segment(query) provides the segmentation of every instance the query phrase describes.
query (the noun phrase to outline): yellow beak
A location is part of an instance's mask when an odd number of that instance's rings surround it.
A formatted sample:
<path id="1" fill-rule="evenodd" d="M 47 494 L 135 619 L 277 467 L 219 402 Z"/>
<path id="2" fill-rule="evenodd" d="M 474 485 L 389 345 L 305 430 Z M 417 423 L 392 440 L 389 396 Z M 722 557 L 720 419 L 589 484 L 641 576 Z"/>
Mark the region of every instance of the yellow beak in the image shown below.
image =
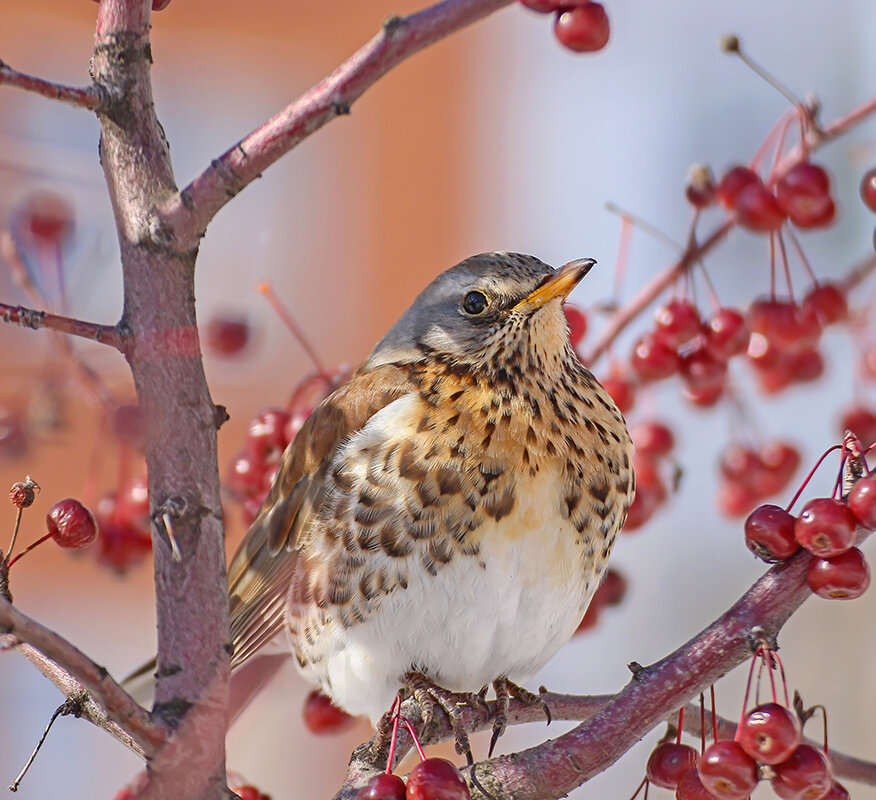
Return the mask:
<path id="1" fill-rule="evenodd" d="M 594 259 L 578 259 L 569 262 L 559 268 L 552 274 L 537 288 L 525 297 L 514 306 L 514 310 L 535 310 L 554 298 L 560 297 L 564 300 L 580 281 L 596 263 Z"/>

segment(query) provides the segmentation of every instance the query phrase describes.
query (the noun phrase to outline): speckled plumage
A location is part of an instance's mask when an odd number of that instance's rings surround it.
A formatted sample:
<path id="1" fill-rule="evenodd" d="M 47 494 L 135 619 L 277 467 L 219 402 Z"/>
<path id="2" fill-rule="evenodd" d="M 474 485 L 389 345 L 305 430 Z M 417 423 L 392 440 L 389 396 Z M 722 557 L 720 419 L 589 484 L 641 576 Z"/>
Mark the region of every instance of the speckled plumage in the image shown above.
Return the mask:
<path id="1" fill-rule="evenodd" d="M 497 253 L 473 257 L 442 274 L 425 290 L 351 378 L 315 410 L 283 456 L 275 485 L 229 567 L 234 665 L 242 664 L 285 629 L 300 669 L 348 711 L 378 718 L 389 706 L 407 671 L 418 670 L 446 689 L 473 692 L 502 676 L 521 682 L 542 667 L 571 636 L 597 585 L 634 493 L 630 440 L 622 417 L 608 394 L 573 354 L 561 303 L 584 269 L 546 299 L 539 288 L 560 274 L 531 256 Z M 489 309 L 474 319 L 461 310 L 462 298 L 473 289 L 489 297 Z"/>

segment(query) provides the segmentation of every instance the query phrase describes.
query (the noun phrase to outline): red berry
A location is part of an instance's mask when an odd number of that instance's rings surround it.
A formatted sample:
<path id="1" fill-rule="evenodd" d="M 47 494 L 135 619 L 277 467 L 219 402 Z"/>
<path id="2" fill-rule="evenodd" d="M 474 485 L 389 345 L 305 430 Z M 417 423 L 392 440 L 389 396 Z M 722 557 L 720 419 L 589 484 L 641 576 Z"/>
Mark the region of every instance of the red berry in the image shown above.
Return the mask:
<path id="1" fill-rule="evenodd" d="M 592 600 L 603 606 L 613 606 L 619 604 L 623 599 L 627 590 L 627 582 L 621 573 L 611 567 L 605 572 Z"/>
<path id="2" fill-rule="evenodd" d="M 856 519 L 848 507 L 839 501 L 831 498 L 816 498 L 806 503 L 795 523 L 795 536 L 798 542 L 811 553 L 822 558 L 831 558 L 848 550 L 855 542 Z"/>
<path id="3" fill-rule="evenodd" d="M 821 800 L 850 800 L 850 793 L 846 790 L 844 786 L 836 781 L 834 781 L 831 787 L 825 795 L 823 795 Z"/>
<path id="4" fill-rule="evenodd" d="M 871 211 L 876 212 L 876 167 L 866 173 L 863 177 L 860 189 L 862 199 L 867 206 Z"/>
<path id="5" fill-rule="evenodd" d="M 410 772 L 407 779 L 406 796 L 407 800 L 469 800 L 470 794 L 468 787 L 460 772 L 451 762 L 441 758 L 427 758 L 418 763 Z"/>
<path id="6" fill-rule="evenodd" d="M 679 357 L 676 351 L 660 338 L 652 334 L 646 334 L 637 343 L 631 357 L 631 366 L 636 375 L 643 381 L 655 381 L 670 377 L 679 369 Z"/>
<path id="7" fill-rule="evenodd" d="M 384 772 L 373 777 L 356 795 L 356 800 L 406 800 L 406 785 L 402 778 L 396 775 Z"/>
<path id="8" fill-rule="evenodd" d="M 314 734 L 336 734 L 347 730 L 355 724 L 356 718 L 348 714 L 333 704 L 330 698 L 319 690 L 312 690 L 306 698 L 302 713 L 305 726 Z"/>
<path id="9" fill-rule="evenodd" d="M 715 200 L 716 187 L 711 169 L 707 165 L 697 164 L 690 168 L 685 189 L 685 194 L 688 201 L 696 208 L 700 209 L 709 207 Z"/>
<path id="10" fill-rule="evenodd" d="M 729 210 L 735 209 L 736 198 L 743 189 L 750 185 L 762 185 L 760 177 L 752 170 L 743 166 L 735 166 L 726 173 L 721 180 L 716 190 L 716 195 L 720 204 Z"/>
<path id="11" fill-rule="evenodd" d="M 725 386 L 723 383 L 709 386 L 699 387 L 684 386 L 682 393 L 684 398 L 696 406 L 706 408 L 714 406 L 723 396 Z"/>
<path id="12" fill-rule="evenodd" d="M 715 796 L 710 793 L 703 785 L 700 779 L 697 769 L 692 769 L 683 773 L 679 779 L 676 791 L 676 800 L 715 800 Z"/>
<path id="13" fill-rule="evenodd" d="M 587 316 L 582 310 L 572 304 L 566 303 L 563 308 L 570 331 L 570 340 L 573 347 L 577 346 L 586 334 L 587 328 Z"/>
<path id="14" fill-rule="evenodd" d="M 756 556 L 769 563 L 781 561 L 793 555 L 800 547 L 794 535 L 795 519 L 790 513 L 775 505 L 761 505 L 752 512 L 746 520 L 744 528 L 746 545 Z"/>
<path id="15" fill-rule="evenodd" d="M 250 498 L 262 491 L 267 465 L 263 462 L 257 459 L 250 453 L 245 450 L 235 455 L 231 463 L 227 481 L 229 488 L 241 498 Z"/>
<path id="16" fill-rule="evenodd" d="M 162 10 L 168 6 L 171 0 L 152 0 L 152 11 L 158 11 Z"/>
<path id="17" fill-rule="evenodd" d="M 706 346 L 714 358 L 721 360 L 725 360 L 745 352 L 748 342 L 749 334 L 744 315 L 739 311 L 732 308 L 723 307 L 716 310 L 710 319 L 705 329 L 706 339 Z"/>
<path id="18" fill-rule="evenodd" d="M 820 214 L 807 217 L 801 216 L 792 219 L 793 224 L 802 230 L 825 228 L 831 226 L 836 218 L 836 207 L 833 199 L 829 199 Z"/>
<path id="19" fill-rule="evenodd" d="M 151 551 L 152 545 L 149 529 L 148 520 L 141 520 L 139 525 L 129 517 L 130 512 L 121 507 L 117 493 L 110 493 L 101 498 L 97 505 L 95 512 L 100 532 L 94 553 L 98 563 L 109 568 L 121 576 L 144 560 Z"/>
<path id="20" fill-rule="evenodd" d="M 760 465 L 760 469 L 754 478 L 758 483 L 765 497 L 777 493 L 786 487 L 791 481 L 801 462 L 801 456 L 799 450 L 792 444 L 778 440 L 767 441 L 762 445 L 757 455 Z"/>
<path id="21" fill-rule="evenodd" d="M 793 382 L 799 383 L 812 382 L 817 380 L 823 375 L 825 367 L 824 358 L 817 349 L 807 349 L 789 355 L 787 363 L 785 368 Z"/>
<path id="22" fill-rule="evenodd" d="M 46 522 L 48 532 L 56 543 L 63 548 L 80 549 L 89 546 L 97 537 L 97 524 L 93 514 L 77 500 L 69 497 L 54 504 L 47 515 Z"/>
<path id="23" fill-rule="evenodd" d="M 813 558 L 808 567 L 807 582 L 810 588 L 816 595 L 829 599 L 854 599 L 862 595 L 870 585 L 870 568 L 862 552 L 855 546 L 843 553 L 830 559 Z"/>
<path id="24" fill-rule="evenodd" d="M 542 13 L 551 13 L 558 10 L 561 4 L 559 0 L 520 0 L 521 4 L 530 9 Z"/>
<path id="25" fill-rule="evenodd" d="M 813 219 L 818 219 L 823 215 L 825 210 L 832 202 L 830 195 L 830 177 L 824 168 L 804 161 L 791 168 L 776 184 L 775 190 L 778 204 L 794 223 L 801 221 L 804 226 Z"/>
<path id="26" fill-rule="evenodd" d="M 753 450 L 736 443 L 731 443 L 726 446 L 721 455 L 720 468 L 722 476 L 731 481 L 744 482 L 748 481 L 756 470 L 760 468 L 761 462 L 759 455 Z"/>
<path id="27" fill-rule="evenodd" d="M 554 31 L 556 37 L 565 47 L 578 52 L 593 52 L 601 50 L 608 42 L 610 35 L 610 25 L 608 16 L 603 6 L 596 2 L 588 2 L 579 6 L 560 10 L 555 20 Z"/>
<path id="28" fill-rule="evenodd" d="M 840 426 L 841 431 L 850 430 L 854 433 L 861 442 L 864 447 L 869 447 L 876 442 L 876 413 L 859 405 L 848 410 L 842 417 Z"/>
<path id="29" fill-rule="evenodd" d="M 639 423 L 631 428 L 631 437 L 635 445 L 636 452 L 653 457 L 660 457 L 667 456 L 674 448 L 674 436 L 671 430 L 664 424 L 657 421 Z"/>
<path id="30" fill-rule="evenodd" d="M 683 744 L 667 741 L 657 745 L 650 755 L 646 767 L 646 776 L 652 784 L 665 788 L 675 789 L 682 774 L 688 770 L 696 768 L 698 757 L 697 751 L 692 747 Z"/>
<path id="31" fill-rule="evenodd" d="M 117 492 L 115 498 L 116 506 L 114 519 L 117 523 L 124 524 L 148 533 L 150 529 L 149 513 L 150 509 L 150 503 L 147 483 L 144 478 L 137 478 L 120 487 Z"/>
<path id="32" fill-rule="evenodd" d="M 251 785 L 240 786 L 231 790 L 243 800 L 271 800 L 271 796 L 261 793 L 259 789 Z"/>
<path id="33" fill-rule="evenodd" d="M 573 635 L 578 635 L 594 628 L 598 623 L 602 605 L 594 595 Z"/>
<path id="34" fill-rule="evenodd" d="M 809 307 L 817 316 L 823 327 L 847 319 L 849 310 L 848 304 L 844 290 L 835 284 L 826 282 L 815 285 L 805 297 L 802 304 L 804 308 Z"/>
<path id="35" fill-rule="evenodd" d="M 699 392 L 719 390 L 718 397 L 723 389 L 727 374 L 727 366 L 726 361 L 715 359 L 705 347 L 696 349 L 682 357 L 679 364 L 679 371 L 687 388 L 695 392 Z"/>
<path id="36" fill-rule="evenodd" d="M 213 316 L 207 323 L 204 330 L 204 340 L 206 348 L 214 354 L 225 357 L 236 356 L 242 352 L 250 340 L 251 330 L 249 322 L 245 314 L 223 313 Z"/>
<path id="37" fill-rule="evenodd" d="M 772 299 L 762 299 L 754 302 L 749 310 L 748 322 L 752 335 L 751 345 L 757 350 L 755 335 L 759 334 L 771 345 L 781 352 L 795 352 L 815 348 L 821 336 L 821 326 L 818 317 L 812 308 L 804 308 L 791 302 Z"/>
<path id="38" fill-rule="evenodd" d="M 780 704 L 772 702 L 759 705 L 747 713 L 741 724 L 739 735 L 739 742 L 745 752 L 760 763 L 773 765 L 786 760 L 797 747 L 801 739 L 801 727 L 797 714 Z"/>
<path id="39" fill-rule="evenodd" d="M 786 216 L 780 207 L 774 195 L 761 183 L 751 183 L 740 191 L 736 197 L 733 209 L 740 224 L 752 231 L 767 232 L 778 230 L 784 222 Z"/>
<path id="40" fill-rule="evenodd" d="M 637 479 L 636 496 L 630 508 L 623 530 L 627 532 L 637 529 L 646 523 L 666 500 L 667 496 L 667 491 L 657 463 L 653 458 L 636 452 L 633 462 Z"/>
<path id="41" fill-rule="evenodd" d="M 283 409 L 275 408 L 267 408 L 257 413 L 250 421 L 246 442 L 246 450 L 257 460 L 265 463 L 277 460 L 288 443 L 284 433 L 291 415 Z"/>
<path id="42" fill-rule="evenodd" d="M 700 335 L 702 327 L 701 319 L 697 307 L 691 303 L 681 300 L 673 300 L 655 309 L 656 334 L 671 348 L 677 350 Z"/>
<path id="43" fill-rule="evenodd" d="M 41 490 L 39 486 L 28 474 L 24 481 L 14 483 L 10 488 L 9 497 L 11 503 L 20 509 L 31 507 L 35 499 L 35 492 Z"/>
<path id="44" fill-rule="evenodd" d="M 628 380 L 618 373 L 614 373 L 602 379 L 602 385 L 611 396 L 618 408 L 622 414 L 628 414 L 631 410 L 634 404 L 635 398 L 635 390 L 633 384 Z"/>
<path id="45" fill-rule="evenodd" d="M 31 239 L 44 246 L 57 246 L 64 243 L 72 235 L 74 228 L 74 213 L 70 204 L 61 196 L 53 192 L 41 191 L 30 196 L 25 202 L 20 213 L 25 232 Z"/>
<path id="46" fill-rule="evenodd" d="M 715 796 L 727 800 L 741 800 L 748 797 L 758 782 L 758 774 L 756 762 L 744 751 L 739 743 L 732 740 L 719 740 L 707 748 L 699 759 L 697 768 L 702 785 Z"/>
<path id="47" fill-rule="evenodd" d="M 772 788 L 782 800 L 820 800 L 830 789 L 833 783 L 833 771 L 827 756 L 821 749 L 804 743 L 799 745 L 791 756 L 785 761 L 773 767 Z"/>
<path id="48" fill-rule="evenodd" d="M 720 510 L 727 516 L 735 518 L 744 516 L 754 507 L 760 498 L 758 494 L 747 484 L 736 481 L 724 481 L 719 490 L 718 502 Z"/>
<path id="49" fill-rule="evenodd" d="M 849 508 L 861 525 L 870 530 L 876 530 L 876 474 L 872 473 L 858 480 L 852 488 L 848 497 Z"/>

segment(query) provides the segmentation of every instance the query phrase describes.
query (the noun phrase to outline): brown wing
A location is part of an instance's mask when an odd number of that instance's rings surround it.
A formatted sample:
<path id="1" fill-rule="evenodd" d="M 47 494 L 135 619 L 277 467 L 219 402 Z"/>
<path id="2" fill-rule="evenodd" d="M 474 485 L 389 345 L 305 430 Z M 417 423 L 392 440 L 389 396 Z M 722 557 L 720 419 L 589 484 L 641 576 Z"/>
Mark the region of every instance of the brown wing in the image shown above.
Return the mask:
<path id="1" fill-rule="evenodd" d="M 286 596 L 297 567 L 300 551 L 307 541 L 310 523 L 318 513 L 325 497 L 325 475 L 337 447 L 352 433 L 361 428 L 374 413 L 411 390 L 407 371 L 390 364 L 367 372 L 357 371 L 350 381 L 331 395 L 313 411 L 283 455 L 275 482 L 259 513 L 232 559 L 229 568 L 229 587 L 233 667 L 239 667 L 282 630 Z"/>

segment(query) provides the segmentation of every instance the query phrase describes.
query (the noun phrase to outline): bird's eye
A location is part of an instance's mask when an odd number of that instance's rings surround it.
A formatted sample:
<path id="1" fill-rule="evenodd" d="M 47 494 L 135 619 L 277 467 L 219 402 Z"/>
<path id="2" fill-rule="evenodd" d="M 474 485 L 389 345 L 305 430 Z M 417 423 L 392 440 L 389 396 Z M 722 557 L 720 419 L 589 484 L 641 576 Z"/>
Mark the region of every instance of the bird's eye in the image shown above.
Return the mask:
<path id="1" fill-rule="evenodd" d="M 489 307 L 489 299 L 482 291 L 470 291 L 465 296 L 462 303 L 463 312 L 471 316 L 477 316 L 483 313 Z"/>

